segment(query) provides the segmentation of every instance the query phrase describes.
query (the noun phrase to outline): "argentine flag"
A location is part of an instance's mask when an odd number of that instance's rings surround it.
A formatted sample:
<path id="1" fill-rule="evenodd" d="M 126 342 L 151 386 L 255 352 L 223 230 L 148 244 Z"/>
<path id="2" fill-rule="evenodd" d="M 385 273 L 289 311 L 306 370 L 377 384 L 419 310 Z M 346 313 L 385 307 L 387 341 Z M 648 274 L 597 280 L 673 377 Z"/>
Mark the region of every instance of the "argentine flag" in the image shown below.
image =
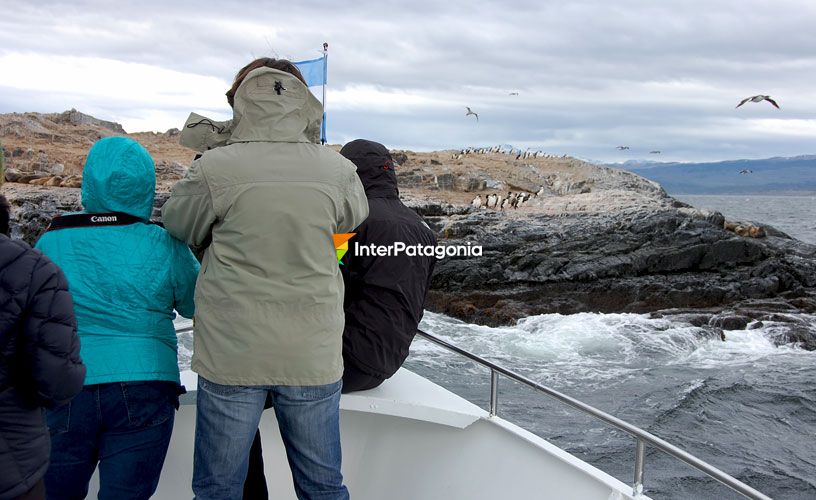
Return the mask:
<path id="1" fill-rule="evenodd" d="M 326 57 L 324 56 L 319 58 L 305 61 L 295 62 L 294 63 L 300 71 L 309 87 L 316 86 L 322 86 L 326 84 L 327 76 L 327 70 Z"/>
<path id="2" fill-rule="evenodd" d="M 310 60 L 295 62 L 294 63 L 300 71 L 305 80 L 308 87 L 320 86 L 324 86 L 324 96 L 325 94 L 325 86 L 327 82 L 327 55 L 324 54 L 322 57 Z M 325 102 L 323 102 L 324 110 L 321 131 L 321 142 L 326 144 L 326 123 Z"/>

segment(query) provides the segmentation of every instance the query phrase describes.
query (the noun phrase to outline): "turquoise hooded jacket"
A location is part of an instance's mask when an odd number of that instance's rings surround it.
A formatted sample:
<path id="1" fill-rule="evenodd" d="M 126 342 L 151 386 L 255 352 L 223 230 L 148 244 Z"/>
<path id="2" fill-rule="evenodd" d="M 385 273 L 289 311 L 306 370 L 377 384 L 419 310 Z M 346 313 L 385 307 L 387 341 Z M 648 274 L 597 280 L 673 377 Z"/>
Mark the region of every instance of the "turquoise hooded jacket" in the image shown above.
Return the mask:
<path id="1" fill-rule="evenodd" d="M 67 278 L 74 302 L 82 358 L 87 366 L 86 385 L 114 382 L 161 380 L 179 382 L 177 358 L 177 339 L 173 323 L 174 309 L 185 318 L 194 315 L 194 291 L 199 265 L 189 248 L 158 225 L 147 224 L 152 212 L 156 183 L 154 164 L 148 152 L 136 141 L 121 136 L 99 140 L 90 150 L 83 172 L 82 205 L 86 213 L 123 212 L 140 218 L 146 222 L 120 226 L 66 228 L 46 232 L 35 245 L 62 269 Z"/>

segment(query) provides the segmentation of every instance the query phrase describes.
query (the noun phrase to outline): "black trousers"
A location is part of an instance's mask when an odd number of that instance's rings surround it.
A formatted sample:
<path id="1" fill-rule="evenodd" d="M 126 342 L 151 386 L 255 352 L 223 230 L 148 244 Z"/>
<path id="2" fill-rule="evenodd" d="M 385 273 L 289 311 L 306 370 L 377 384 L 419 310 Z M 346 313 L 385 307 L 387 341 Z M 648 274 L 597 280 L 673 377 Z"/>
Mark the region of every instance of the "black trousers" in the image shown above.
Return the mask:
<path id="1" fill-rule="evenodd" d="M 15 498 L 14 500 L 46 500 L 44 482 L 42 478 L 32 489 L 25 493 Z"/>
<path id="2" fill-rule="evenodd" d="M 243 497 L 244 500 L 268 500 L 268 490 L 264 473 L 263 460 L 260 433 L 258 429 L 252 444 L 249 456 L 249 466 L 244 486 Z"/>
<path id="3" fill-rule="evenodd" d="M 344 369 L 342 393 L 347 393 L 372 389 L 382 384 L 385 379 L 365 373 L 347 360 L 344 360 Z"/>

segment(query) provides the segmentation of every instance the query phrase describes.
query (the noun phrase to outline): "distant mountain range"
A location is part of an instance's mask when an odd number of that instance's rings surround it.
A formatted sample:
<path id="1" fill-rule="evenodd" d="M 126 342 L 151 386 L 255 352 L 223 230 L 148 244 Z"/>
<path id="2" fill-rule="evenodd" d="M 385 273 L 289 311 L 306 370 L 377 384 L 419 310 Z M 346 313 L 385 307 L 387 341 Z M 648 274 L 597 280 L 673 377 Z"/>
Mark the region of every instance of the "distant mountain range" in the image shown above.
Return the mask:
<path id="1" fill-rule="evenodd" d="M 658 182 L 671 194 L 706 194 L 792 192 L 816 192 L 816 155 L 803 155 L 794 157 L 778 157 L 754 160 L 737 160 L 703 163 L 674 163 L 631 160 L 623 163 L 612 164 L 608 166 L 629 171 Z"/>

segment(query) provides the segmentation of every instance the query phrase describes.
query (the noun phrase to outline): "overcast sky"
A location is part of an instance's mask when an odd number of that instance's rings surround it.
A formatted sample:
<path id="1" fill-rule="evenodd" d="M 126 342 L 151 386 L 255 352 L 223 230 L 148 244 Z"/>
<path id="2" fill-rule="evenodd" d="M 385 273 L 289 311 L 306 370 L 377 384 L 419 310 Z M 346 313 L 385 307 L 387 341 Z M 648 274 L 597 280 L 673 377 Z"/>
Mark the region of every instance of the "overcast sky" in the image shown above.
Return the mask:
<path id="1" fill-rule="evenodd" d="M 393 148 L 427 150 L 508 144 L 603 161 L 650 159 L 691 161 L 816 154 L 816 0 L 666 1 L 609 0 L 484 2 L 479 0 L 318 2 L 144 1 L 131 3 L 103 1 L 37 2 L 0 0 L 0 113 L 28 111 L 53 112 L 74 108 L 98 117 L 122 123 L 128 132 L 179 127 L 191 110 L 220 119 L 232 116 L 224 95 L 237 69 L 257 56 L 272 56 L 301 60 L 319 57 L 323 41 L 329 42 L 328 137 L 333 144 L 366 137 Z M 780 111 L 765 102 L 734 108 L 743 97 L 768 93 L 782 106 Z M 479 122 L 464 113 L 467 105 L 479 114 Z M 629 151 L 617 151 L 618 144 L 631 146 Z"/>

